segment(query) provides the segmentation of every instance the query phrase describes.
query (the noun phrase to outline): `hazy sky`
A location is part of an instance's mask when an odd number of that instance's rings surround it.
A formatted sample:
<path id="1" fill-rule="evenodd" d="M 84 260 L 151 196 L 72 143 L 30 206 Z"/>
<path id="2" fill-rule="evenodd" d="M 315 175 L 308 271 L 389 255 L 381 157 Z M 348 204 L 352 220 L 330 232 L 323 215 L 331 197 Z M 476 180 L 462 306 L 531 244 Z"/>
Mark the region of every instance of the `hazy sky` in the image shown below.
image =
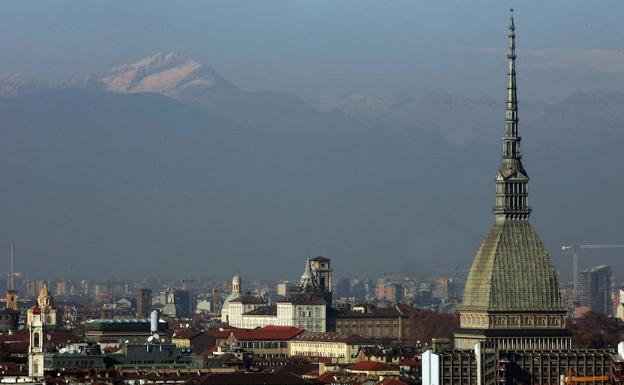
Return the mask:
<path id="1" fill-rule="evenodd" d="M 17 241 L 25 271 L 40 274 L 95 274 L 111 265 L 126 275 L 144 271 L 191 274 L 190 266 L 205 266 L 205 275 L 229 274 L 236 269 L 245 274 L 277 274 L 273 266 L 299 273 L 305 253 L 340 255 L 335 268 L 343 274 L 398 269 L 403 262 L 418 267 L 432 257 L 447 256 L 436 264 L 466 266 L 490 223 L 494 172 L 498 166 L 499 134 L 485 136 L 477 149 L 455 146 L 416 130 L 379 138 L 375 134 L 326 137 L 247 135 L 240 143 L 236 135 L 219 131 L 203 144 L 205 121 L 169 101 L 137 95 L 134 111 L 116 94 L 88 100 L 75 109 L 71 94 L 53 106 L 45 97 L 14 106 L 9 98 L 0 102 L 0 174 L 7 183 L 1 183 L 0 258 L 9 241 Z M 355 93 L 423 95 L 436 90 L 472 96 L 488 95 L 501 102 L 499 133 L 503 130 L 503 103 L 506 75 L 506 32 L 510 6 L 516 9 L 519 90 L 522 120 L 528 115 L 522 103 L 533 100 L 550 101 L 575 91 L 601 88 L 624 92 L 624 2 L 618 1 L 364 1 L 256 1 L 112 1 L 0 1 L 0 75 L 21 71 L 50 83 L 60 83 L 79 73 L 95 73 L 163 51 L 180 51 L 214 68 L 218 73 L 245 90 L 283 90 L 312 101 Z M 544 107 L 539 135 L 528 130 L 528 162 L 537 159 L 541 167 L 530 168 L 539 198 L 551 216 L 541 216 L 546 241 L 553 251 L 577 230 L 582 242 L 618 243 L 624 220 L 611 211 L 621 200 L 617 194 L 584 208 L 585 195 L 599 190 L 621 191 L 619 172 L 623 136 L 617 99 L 612 110 L 596 108 L 578 116 Z M 447 207 L 455 198 L 448 175 L 455 175 L 455 154 L 464 153 L 462 174 L 471 199 L 465 219 Z M 582 97 L 563 105 L 572 112 L 585 112 L 586 103 Z M 588 218 L 607 216 L 613 220 L 595 229 Z M 458 116 L 456 130 L 471 129 L 464 115 Z M 578 189 L 579 167 L 584 167 L 587 186 Z M 454 162 L 430 167 L 426 163 L 438 157 Z M 447 109 L 431 111 L 431 127 Z M 243 266 L 264 260 L 264 271 Z M 575 188 L 577 201 L 559 198 Z M 530 153 L 531 144 L 541 150 L 541 158 Z M 488 104 L 468 103 L 470 111 Z M 171 108 L 171 116 L 153 105 Z M 61 259 L 69 266 L 47 263 Z M 608 104 L 598 97 L 597 107 Z M 578 205 L 586 211 L 577 216 Z"/>
<path id="2" fill-rule="evenodd" d="M 600 71 L 624 72 L 624 26 L 621 22 L 624 6 L 622 1 L 438 1 L 248 1 L 96 1 L 50 1 L 4 1 L 0 5 L 0 73 L 23 71 L 49 81 L 61 81 L 79 72 L 96 72 L 160 51 L 175 50 L 182 51 L 207 64 L 241 87 L 249 90 L 268 89 L 288 91 L 306 98 L 327 98 L 354 92 L 422 94 L 432 90 L 444 90 L 457 93 L 499 94 L 500 63 L 504 60 L 505 30 L 508 7 L 516 7 L 519 52 L 524 65 L 544 69 L 566 66 L 587 66 Z M 540 97 L 524 93 L 525 97 Z"/>

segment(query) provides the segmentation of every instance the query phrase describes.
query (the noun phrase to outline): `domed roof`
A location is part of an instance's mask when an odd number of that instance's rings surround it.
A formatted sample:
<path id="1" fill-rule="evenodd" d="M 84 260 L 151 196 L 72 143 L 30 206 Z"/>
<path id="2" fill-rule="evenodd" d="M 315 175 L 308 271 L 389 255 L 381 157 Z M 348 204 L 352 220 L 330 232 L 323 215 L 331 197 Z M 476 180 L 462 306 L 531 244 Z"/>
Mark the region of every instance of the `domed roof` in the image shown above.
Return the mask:
<path id="1" fill-rule="evenodd" d="M 241 297 L 241 293 L 239 292 L 231 292 L 225 299 L 222 306 L 222 310 L 225 309 L 229 309 L 229 303 L 232 301 Z"/>
<path id="2" fill-rule="evenodd" d="M 162 314 L 172 317 L 176 317 L 177 315 L 181 313 L 181 309 L 179 305 L 171 303 L 164 305 L 161 310 Z"/>
<path id="3" fill-rule="evenodd" d="M 515 312 L 536 311 L 565 311 L 565 305 L 559 289 L 558 275 L 541 240 L 527 220 L 509 220 L 495 225 L 485 239 L 475 257 L 465 285 L 462 310 L 467 311 Z"/>

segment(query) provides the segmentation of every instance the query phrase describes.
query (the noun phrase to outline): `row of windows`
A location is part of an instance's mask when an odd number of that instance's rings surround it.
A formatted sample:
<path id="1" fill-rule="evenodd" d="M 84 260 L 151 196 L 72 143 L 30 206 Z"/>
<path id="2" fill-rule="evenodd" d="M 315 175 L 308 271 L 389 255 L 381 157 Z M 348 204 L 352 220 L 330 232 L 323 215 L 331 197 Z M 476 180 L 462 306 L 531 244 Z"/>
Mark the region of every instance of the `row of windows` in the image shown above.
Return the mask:
<path id="1" fill-rule="evenodd" d="M 275 341 L 241 341 L 243 342 L 239 342 L 239 346 L 243 348 L 286 348 L 287 346 L 287 342 L 283 341 L 279 342 Z"/>
<path id="2" fill-rule="evenodd" d="M 92 360 L 80 360 L 76 361 L 70 360 L 60 360 L 53 363 L 54 367 L 67 368 L 71 368 L 84 367 L 89 368 L 94 366 L 94 361 Z"/>
<path id="3" fill-rule="evenodd" d="M 391 326 L 398 327 L 398 321 L 387 321 L 369 320 L 364 321 L 337 321 L 336 324 L 338 326 L 349 326 L 350 323 L 353 328 L 359 326 L 361 327 L 366 326 L 389 327 Z"/>

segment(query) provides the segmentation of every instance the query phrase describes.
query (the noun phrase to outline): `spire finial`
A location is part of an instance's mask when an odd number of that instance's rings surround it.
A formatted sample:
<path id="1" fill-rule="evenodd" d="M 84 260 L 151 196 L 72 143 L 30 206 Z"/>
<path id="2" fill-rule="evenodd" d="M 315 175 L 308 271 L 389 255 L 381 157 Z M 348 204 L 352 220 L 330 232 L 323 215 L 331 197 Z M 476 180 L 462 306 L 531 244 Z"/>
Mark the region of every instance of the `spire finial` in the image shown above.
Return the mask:
<path id="1" fill-rule="evenodd" d="M 513 9 L 509 9 L 511 14 L 508 35 L 508 46 L 507 91 L 505 120 L 506 130 L 503 138 L 502 165 L 496 178 L 497 202 L 494 211 L 498 219 L 519 219 L 523 220 L 529 217 L 531 210 L 527 203 L 528 193 L 528 176 L 521 163 L 520 143 L 521 139 L 518 132 L 518 108 L 515 57 L 515 25 L 513 15 Z"/>
<path id="2" fill-rule="evenodd" d="M 509 28 L 510 35 L 515 30 L 514 15 L 514 9 L 512 8 L 510 8 L 510 20 L 508 30 Z"/>

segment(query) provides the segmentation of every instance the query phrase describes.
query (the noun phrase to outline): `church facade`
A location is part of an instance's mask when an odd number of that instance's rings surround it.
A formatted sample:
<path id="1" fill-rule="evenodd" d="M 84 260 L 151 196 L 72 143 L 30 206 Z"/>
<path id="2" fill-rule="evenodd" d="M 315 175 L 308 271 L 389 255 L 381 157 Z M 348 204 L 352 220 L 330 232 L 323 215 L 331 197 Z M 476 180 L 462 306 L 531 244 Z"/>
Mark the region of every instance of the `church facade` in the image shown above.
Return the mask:
<path id="1" fill-rule="evenodd" d="M 53 298 L 49 292 L 46 284 L 40 290 L 39 294 L 36 300 L 36 308 L 40 311 L 41 321 L 45 328 L 53 329 L 57 327 L 58 323 L 57 316 L 57 310 L 54 304 Z M 34 314 L 34 308 L 32 308 L 27 310 L 27 325 L 30 325 L 32 322 Z"/>

